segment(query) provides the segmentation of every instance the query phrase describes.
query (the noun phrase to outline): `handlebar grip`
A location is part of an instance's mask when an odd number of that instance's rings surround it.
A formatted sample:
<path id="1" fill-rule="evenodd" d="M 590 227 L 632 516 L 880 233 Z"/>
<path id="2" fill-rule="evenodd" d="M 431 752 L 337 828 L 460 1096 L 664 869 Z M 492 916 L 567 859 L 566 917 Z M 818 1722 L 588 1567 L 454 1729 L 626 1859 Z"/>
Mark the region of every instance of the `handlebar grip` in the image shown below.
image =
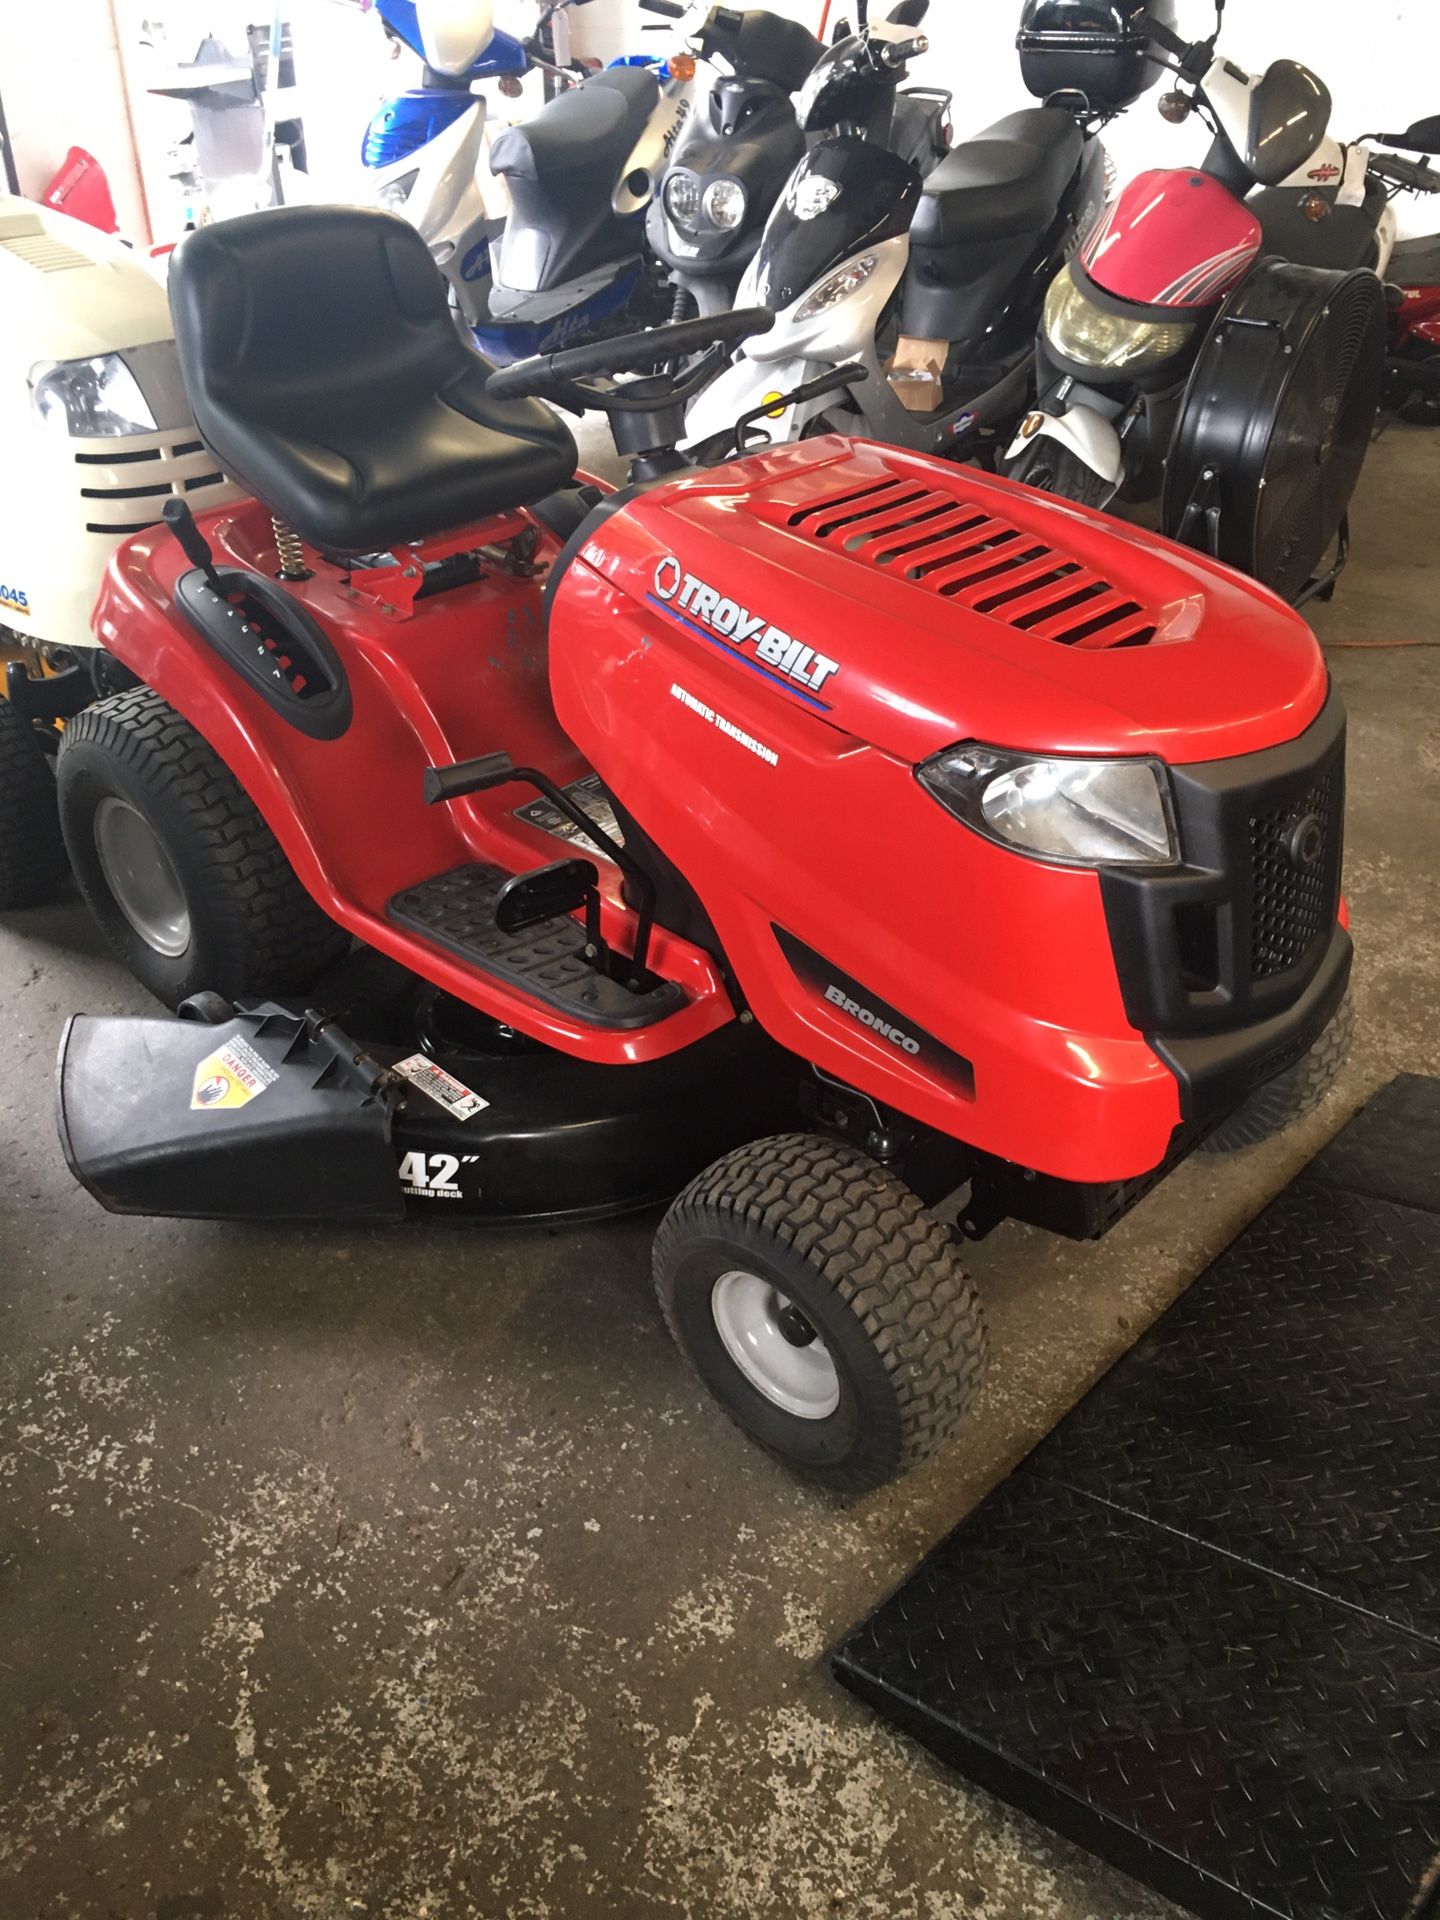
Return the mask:
<path id="1" fill-rule="evenodd" d="M 625 372 L 652 366 L 701 348 L 735 344 L 774 325 L 774 314 L 767 308 L 754 308 L 676 323 L 629 336 L 624 336 L 530 358 L 489 374 L 486 390 L 497 399 L 532 397 L 558 380 L 576 380 L 592 374 Z"/>
<path id="2" fill-rule="evenodd" d="M 1147 12 L 1144 17 L 1144 25 L 1147 36 L 1164 50 L 1179 60 L 1185 60 L 1192 51 L 1192 46 L 1170 28 L 1166 23 Z"/>
<path id="3" fill-rule="evenodd" d="M 1389 152 L 1378 152 L 1371 157 L 1370 170 L 1395 183 L 1415 191 L 1430 192 L 1440 190 L 1440 172 L 1431 169 L 1427 161 L 1414 161 Z"/>
<path id="4" fill-rule="evenodd" d="M 683 17 L 687 11 L 687 7 L 676 0 L 638 0 L 640 9 L 671 19 L 678 19 Z"/>

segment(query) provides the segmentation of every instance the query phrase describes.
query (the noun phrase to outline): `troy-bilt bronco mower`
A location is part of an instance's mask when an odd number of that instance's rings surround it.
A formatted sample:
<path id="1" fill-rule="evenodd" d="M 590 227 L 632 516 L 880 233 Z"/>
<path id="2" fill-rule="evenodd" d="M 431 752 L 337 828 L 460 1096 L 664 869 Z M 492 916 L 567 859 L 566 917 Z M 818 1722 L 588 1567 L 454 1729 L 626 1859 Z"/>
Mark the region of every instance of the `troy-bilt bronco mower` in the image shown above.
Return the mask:
<path id="1" fill-rule="evenodd" d="M 822 436 L 699 472 L 675 454 L 687 399 L 766 313 L 724 314 L 491 372 L 458 339 L 423 241 L 382 213 L 294 208 L 212 226 L 184 242 L 170 282 L 178 342 L 200 434 L 254 500 L 136 536 L 114 558 L 96 615 L 103 644 L 143 682 L 72 719 L 58 759 L 61 820 L 79 883 L 122 957 L 188 1020 L 74 1018 L 60 1049 L 59 1124 L 76 1176 L 111 1209 L 208 1217 L 587 1216 L 672 1196 L 653 1254 L 661 1306 L 682 1348 L 740 1424 L 783 1459 L 836 1489 L 870 1487 L 933 1449 L 972 1401 L 984 1362 L 983 1320 L 956 1247 L 1008 1215 L 1095 1236 L 1208 1132 L 1273 1128 L 1319 1094 L 1337 1064 L 1351 951 L 1340 900 L 1344 720 L 1313 637 L 1281 602 L 1213 562 L 1004 481 L 875 445 Z M 572 437 L 540 399 L 607 412 L 632 481 L 606 498 L 575 487 Z M 964 1192 L 956 1229 L 929 1209 Z"/>

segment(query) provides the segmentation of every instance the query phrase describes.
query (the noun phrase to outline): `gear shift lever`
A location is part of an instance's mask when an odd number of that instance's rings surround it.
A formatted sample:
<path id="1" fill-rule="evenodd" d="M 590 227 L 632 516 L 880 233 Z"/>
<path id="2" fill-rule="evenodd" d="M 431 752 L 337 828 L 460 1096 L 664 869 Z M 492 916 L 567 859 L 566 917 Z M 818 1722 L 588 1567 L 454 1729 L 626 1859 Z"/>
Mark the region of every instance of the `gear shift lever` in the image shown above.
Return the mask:
<path id="1" fill-rule="evenodd" d="M 187 501 L 173 494 L 162 507 L 162 518 L 192 564 L 202 572 L 208 585 L 218 598 L 225 599 L 225 592 L 215 567 L 212 550 L 197 525 Z"/>

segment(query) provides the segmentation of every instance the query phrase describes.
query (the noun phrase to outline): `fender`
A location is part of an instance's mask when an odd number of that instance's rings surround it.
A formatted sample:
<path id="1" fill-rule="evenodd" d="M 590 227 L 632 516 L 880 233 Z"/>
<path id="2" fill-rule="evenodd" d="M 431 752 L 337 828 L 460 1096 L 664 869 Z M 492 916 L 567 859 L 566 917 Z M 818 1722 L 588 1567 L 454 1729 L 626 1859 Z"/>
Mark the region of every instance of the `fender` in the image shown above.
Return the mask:
<path id="1" fill-rule="evenodd" d="M 510 788 L 432 808 L 421 798 L 424 769 L 471 757 L 502 736 L 518 764 L 536 765 L 564 785 L 586 771 L 586 761 L 533 690 L 549 674 L 536 584 L 502 575 L 419 602 L 412 614 L 345 587 L 343 575 L 323 565 L 291 591 L 322 625 L 343 661 L 354 699 L 352 723 L 334 739 L 307 738 L 217 658 L 209 643 L 173 608 L 174 583 L 190 564 L 163 525 L 125 541 L 107 568 L 94 614 L 97 639 L 188 721 L 220 757 L 266 821 L 303 886 L 331 919 L 374 948 L 453 994 L 563 1052 L 610 1064 L 662 1057 L 726 1023 L 734 1012 L 710 954 L 660 927 L 651 948 L 657 965 L 686 988 L 690 1004 L 650 1029 L 603 1034 L 471 970 L 388 917 L 385 903 L 419 877 L 475 860 L 522 872 L 555 856 L 555 841 L 515 813 L 526 795 Z M 198 517 L 220 565 L 259 569 L 272 559 L 265 508 L 247 500 Z M 435 559 L 513 530 L 520 516 L 501 516 L 432 541 L 416 552 Z M 602 888 L 607 938 L 624 936 L 617 884 L 607 873 Z M 506 643 L 475 647 L 474 635 L 499 629 Z"/>
<path id="2" fill-rule="evenodd" d="M 1123 445 L 1113 425 L 1090 407 L 1074 406 L 1062 415 L 1030 413 L 1007 452 L 1007 459 L 1013 460 L 1038 438 L 1051 438 L 1068 448 L 1075 456 L 1115 490 L 1120 486 L 1124 472 Z"/>

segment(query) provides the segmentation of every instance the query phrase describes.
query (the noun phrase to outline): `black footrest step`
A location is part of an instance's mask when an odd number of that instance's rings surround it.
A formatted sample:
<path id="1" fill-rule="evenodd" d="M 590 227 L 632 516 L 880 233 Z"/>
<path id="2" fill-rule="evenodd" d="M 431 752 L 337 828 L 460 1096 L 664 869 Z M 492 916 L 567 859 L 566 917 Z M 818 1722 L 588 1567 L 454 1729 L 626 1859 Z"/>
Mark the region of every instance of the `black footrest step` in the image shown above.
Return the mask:
<path id="1" fill-rule="evenodd" d="M 400 891 L 388 904 L 388 917 L 480 970 L 568 1015 L 604 1029 L 631 1029 L 655 1024 L 677 1010 L 685 997 L 677 983 L 664 981 L 645 991 L 636 992 L 592 967 L 584 957 L 584 928 L 566 915 L 510 935 L 495 925 L 495 900 L 512 875 L 499 868 L 474 864 L 461 866 Z"/>

